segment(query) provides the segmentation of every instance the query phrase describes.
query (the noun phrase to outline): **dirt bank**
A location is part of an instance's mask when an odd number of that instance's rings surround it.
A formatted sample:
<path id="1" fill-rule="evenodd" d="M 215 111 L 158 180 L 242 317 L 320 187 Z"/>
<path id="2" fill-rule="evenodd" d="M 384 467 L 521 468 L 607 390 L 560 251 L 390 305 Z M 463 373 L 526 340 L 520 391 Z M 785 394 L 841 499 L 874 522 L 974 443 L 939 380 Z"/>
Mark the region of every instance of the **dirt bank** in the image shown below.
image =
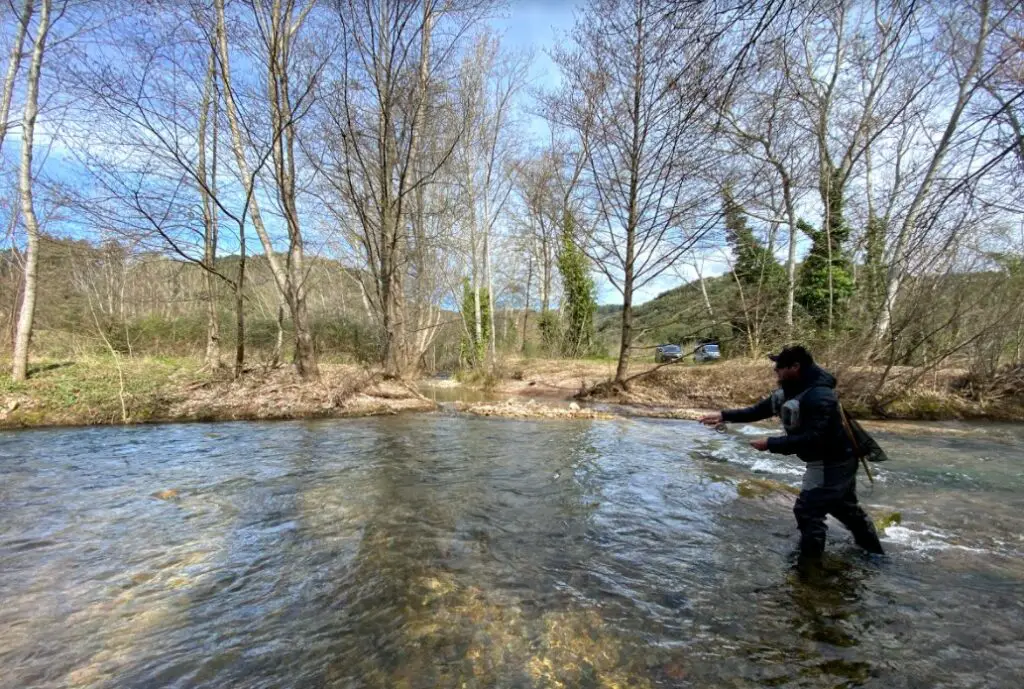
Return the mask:
<path id="1" fill-rule="evenodd" d="M 775 383 L 770 363 L 766 361 L 734 360 L 702 365 L 687 363 L 658 367 L 653 364 L 635 364 L 628 375 L 645 374 L 631 380 L 626 389 L 604 384 L 614 376 L 615 362 L 606 361 L 515 360 L 504 364 L 501 379 L 488 381 L 490 390 L 505 395 L 542 395 L 559 394 L 591 401 L 636 408 L 637 415 L 664 415 L 663 408 L 697 410 L 741 407 L 755 402 L 773 389 Z M 911 368 L 891 371 L 886 384 L 878 391 L 881 369 L 860 367 L 837 370 L 840 397 L 846 407 L 858 417 L 909 420 L 985 419 L 1019 421 L 1024 420 L 1024 393 L 987 399 L 971 398 L 958 384 L 965 372 L 953 370 L 941 371 L 921 377 L 912 384 L 905 382 L 919 378 Z M 896 397 L 880 415 L 872 403 L 873 396 Z"/>
<path id="2" fill-rule="evenodd" d="M 319 381 L 302 381 L 289 366 L 269 371 L 254 370 L 235 381 L 227 373 L 203 370 L 196 361 L 185 359 L 145 359 L 123 360 L 119 366 L 107 358 L 36 364 L 28 381 L 17 385 L 7 376 L 0 377 L 0 428 L 70 425 L 92 425 L 189 421 L 262 420 L 359 416 L 433 410 L 437 405 L 417 392 L 415 386 L 384 380 L 379 372 L 348 365 L 323 365 Z"/>
<path id="3" fill-rule="evenodd" d="M 189 421 L 249 420 L 349 417 L 437 409 L 437 403 L 422 395 L 415 384 L 384 380 L 380 371 L 352 365 L 322 364 L 320 380 L 303 382 L 290 367 L 252 370 L 236 381 L 225 372 L 208 372 L 194 359 L 139 358 L 116 361 L 106 358 L 37 362 L 27 383 L 14 384 L 8 375 L 0 376 L 0 428 Z M 614 375 L 614 361 L 516 360 L 504 364 L 501 376 L 475 385 L 450 383 L 445 395 L 457 411 L 476 415 L 515 418 L 604 418 L 628 416 L 694 419 L 709 410 L 749 405 L 771 390 L 774 384 L 770 366 L 763 362 L 731 361 L 708 365 L 671 365 L 632 380 L 626 389 L 599 385 Z M 1024 405 L 1002 402 L 982 403 L 955 393 L 951 374 L 933 376 L 907 393 L 889 408 L 890 419 L 915 420 L 985 419 L 1024 420 Z M 861 418 L 872 417 L 871 408 L 858 402 L 858 396 L 871 382 L 871 371 L 840 372 L 840 393 L 845 405 Z M 654 368 L 648 365 L 635 367 L 631 375 Z M 432 380 L 431 389 L 444 385 Z"/>

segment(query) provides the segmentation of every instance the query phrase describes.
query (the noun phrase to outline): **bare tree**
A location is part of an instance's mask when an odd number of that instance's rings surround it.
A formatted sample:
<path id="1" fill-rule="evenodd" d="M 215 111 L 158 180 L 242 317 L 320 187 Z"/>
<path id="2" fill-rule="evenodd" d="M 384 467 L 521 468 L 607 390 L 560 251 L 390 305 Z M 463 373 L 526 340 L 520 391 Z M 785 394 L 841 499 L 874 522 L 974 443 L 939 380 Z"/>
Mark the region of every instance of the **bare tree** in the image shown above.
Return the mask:
<path id="1" fill-rule="evenodd" d="M 623 297 L 619 359 L 614 381 L 625 382 L 633 338 L 632 326 L 634 294 L 675 263 L 714 223 L 704 209 L 711 195 L 702 182 L 707 131 L 702 120 L 709 114 L 710 90 L 715 88 L 713 53 L 721 26 L 712 7 L 644 0 L 636 2 L 600 0 L 587 7 L 575 30 L 576 50 L 556 54 L 567 86 L 553 108 L 558 122 L 574 133 L 586 158 L 585 173 L 580 181 L 594 229 L 586 250 L 598 268 Z"/>
<path id="2" fill-rule="evenodd" d="M 28 239 L 26 252 L 24 274 L 24 289 L 15 342 L 12 377 L 16 381 L 24 381 L 27 377 L 29 346 L 32 333 L 36 298 L 40 227 L 35 211 L 33 195 L 33 157 L 36 120 L 38 112 L 40 77 L 48 35 L 51 28 L 51 0 L 41 0 L 41 4 L 26 85 L 26 92 L 21 135 L 21 164 L 19 178 L 20 202 Z"/>
<path id="3" fill-rule="evenodd" d="M 215 200 L 217 192 L 218 110 L 216 55 L 215 50 L 210 50 L 198 124 L 197 166 L 198 186 L 202 202 L 203 227 L 203 256 L 202 265 L 212 269 L 203 271 L 207 296 L 207 339 L 205 351 L 205 365 L 212 369 L 220 368 L 220 339 L 219 318 L 215 290 L 215 279 L 219 227 L 218 222 L 218 211 Z M 208 134 L 212 128 L 212 161 L 207 162 Z"/>
<path id="4" fill-rule="evenodd" d="M 477 37 L 473 49 L 465 58 L 460 72 L 459 105 L 460 114 L 464 119 L 466 133 L 459 142 L 454 161 L 462 179 L 461 189 L 469 243 L 470 280 L 475 312 L 475 341 L 482 342 L 482 295 L 486 294 L 488 311 L 491 320 L 487 345 L 488 359 L 493 367 L 497 357 L 496 344 L 497 338 L 494 285 L 492 274 L 492 258 L 495 230 L 504 217 L 507 204 L 514 187 L 514 147 L 512 134 L 513 100 L 524 83 L 526 63 L 521 57 L 502 55 L 499 41 L 492 35 L 484 33 Z"/>
<path id="5" fill-rule="evenodd" d="M 256 177 L 247 158 L 248 152 L 244 134 L 251 131 L 243 122 L 233 78 L 224 0 L 215 0 L 216 24 L 215 36 L 218 49 L 219 70 L 237 169 L 243 185 L 253 226 L 260 241 L 282 298 L 288 306 L 295 331 L 295 363 L 300 375 L 307 378 L 318 376 L 319 372 L 308 315 L 304 241 L 297 201 L 298 187 L 295 160 L 298 121 L 310 108 L 322 64 L 315 64 L 300 75 L 303 81 L 296 86 L 292 81 L 297 69 L 294 49 L 315 2 L 310 0 L 301 5 L 294 0 L 276 1 L 268 7 L 262 2 L 255 2 L 251 9 L 258 39 L 255 43 L 256 56 L 266 67 L 265 82 L 266 96 L 260 100 L 270 121 L 269 135 L 273 172 L 273 190 L 285 223 L 287 235 L 287 251 L 282 259 L 275 248 L 255 191 Z"/>
<path id="6" fill-rule="evenodd" d="M 23 53 L 24 40 L 34 11 L 35 0 L 24 0 L 15 32 L 8 61 L 8 67 L 3 86 L 3 92 L 0 98 L 0 150 L 1 152 L 9 127 L 9 120 L 10 108 L 16 80 L 19 71 Z"/>
<path id="7" fill-rule="evenodd" d="M 942 170 L 947 157 L 955 145 L 961 119 L 972 98 L 983 89 L 992 68 L 985 70 L 986 51 L 993 28 L 992 9 L 988 0 L 981 0 L 970 8 L 970 28 L 953 37 L 953 41 L 966 52 L 966 59 L 961 62 L 953 61 L 956 78 L 956 90 L 953 100 L 948 103 L 948 116 L 940 136 L 935 143 L 896 233 L 889 257 L 884 300 L 876 328 L 877 336 L 881 342 L 887 338 L 895 303 L 908 268 L 908 248 L 913 235 L 921 230 L 919 223 L 922 211 Z M 958 17 L 964 16 L 963 7 L 956 10 Z M 958 23 L 951 18 L 950 26 L 958 28 Z M 996 23 L 1002 18 L 997 16 Z"/>
<path id="8" fill-rule="evenodd" d="M 79 212 L 103 230 L 114 231 L 150 250 L 166 251 L 203 270 L 206 289 L 205 303 L 207 324 L 206 365 L 214 369 L 220 366 L 220 330 L 215 285 L 219 279 L 235 293 L 236 324 L 235 375 L 241 375 L 245 359 L 245 324 L 244 311 L 246 211 L 234 209 L 235 189 L 218 183 L 220 113 L 219 62 L 214 19 L 193 7 L 172 7 L 151 19 L 144 32 L 136 34 L 132 22 L 111 21 L 107 27 L 112 46 L 99 57 L 83 56 L 66 80 L 82 105 L 79 126 L 64 132 L 64 140 L 72 146 L 98 188 L 80 192 Z M 221 215 L 234 223 L 239 251 L 238 270 L 230 276 L 217 261 Z M 259 173 L 271 155 L 267 148 L 253 174 Z"/>
<path id="9" fill-rule="evenodd" d="M 328 94 L 325 115 L 330 130 L 338 132 L 326 142 L 321 165 L 335 201 L 332 212 L 343 223 L 350 245 L 367 269 L 371 282 L 365 290 L 378 317 L 382 335 L 382 358 L 387 375 L 399 377 L 408 374 L 419 358 L 410 340 L 421 326 L 409 317 L 409 292 L 417 288 L 413 248 L 421 238 L 416 231 L 417 195 L 430 186 L 449 162 L 465 128 L 454 118 L 447 119 L 448 131 L 433 127 L 430 144 L 424 140 L 427 113 L 445 118 L 445 110 L 436 103 L 454 79 L 451 63 L 467 29 L 478 20 L 487 3 L 385 0 L 374 4 L 351 0 L 336 0 L 335 6 L 341 26 L 340 64 Z"/>
<path id="10" fill-rule="evenodd" d="M 798 120 L 815 143 L 817 185 L 822 216 L 821 229 L 811 232 L 821 262 L 827 266 L 827 312 L 824 317 L 830 332 L 834 323 L 836 304 L 845 299 L 836 283 L 836 266 L 843 262 L 844 245 L 850 232 L 846 209 L 850 185 L 872 143 L 902 121 L 917 115 L 913 109 L 922 90 L 932 83 L 939 63 L 926 46 L 919 26 L 922 12 L 918 3 L 893 3 L 882 0 L 839 0 L 814 9 L 794 31 L 781 55 L 783 72 L 787 80 L 789 92 L 799 108 Z"/>
<path id="11" fill-rule="evenodd" d="M 731 155 L 751 161 L 744 170 L 754 181 L 767 180 L 767 189 L 762 185 L 750 195 L 765 204 L 769 222 L 780 222 L 788 228 L 787 253 L 787 294 L 785 322 L 791 333 L 793 329 L 797 271 L 798 209 L 807 181 L 809 150 L 804 144 L 804 134 L 796 124 L 797 109 L 786 87 L 786 77 L 778 67 L 778 49 L 770 45 L 762 67 L 745 76 L 741 86 L 730 93 L 731 99 L 725 104 L 719 120 Z M 776 205 L 764 201 L 779 199 Z"/>

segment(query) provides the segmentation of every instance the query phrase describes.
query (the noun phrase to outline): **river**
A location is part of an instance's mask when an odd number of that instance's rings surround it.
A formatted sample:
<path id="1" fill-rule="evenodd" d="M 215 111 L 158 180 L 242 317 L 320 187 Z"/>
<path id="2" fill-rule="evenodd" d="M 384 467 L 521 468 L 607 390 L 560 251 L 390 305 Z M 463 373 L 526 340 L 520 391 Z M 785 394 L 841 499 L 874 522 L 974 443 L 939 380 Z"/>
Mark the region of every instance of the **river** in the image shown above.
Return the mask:
<path id="1" fill-rule="evenodd" d="M 875 516 L 899 510 L 903 522 L 885 530 L 886 558 L 864 557 L 833 522 L 824 573 L 808 579 L 794 570 L 789 559 L 796 540 L 789 495 L 774 483 L 798 484 L 798 462 L 754 453 L 744 442 L 759 429 L 742 426 L 723 436 L 681 420 L 511 421 L 440 413 L 335 421 L 55 429 L 0 433 L 0 687 L 418 688 L 873 687 L 1019 687 L 1024 673 L 1024 474 L 1021 426 L 947 426 L 940 433 L 903 429 L 878 435 L 893 461 L 877 467 L 874 488 L 862 482 L 862 500 Z"/>

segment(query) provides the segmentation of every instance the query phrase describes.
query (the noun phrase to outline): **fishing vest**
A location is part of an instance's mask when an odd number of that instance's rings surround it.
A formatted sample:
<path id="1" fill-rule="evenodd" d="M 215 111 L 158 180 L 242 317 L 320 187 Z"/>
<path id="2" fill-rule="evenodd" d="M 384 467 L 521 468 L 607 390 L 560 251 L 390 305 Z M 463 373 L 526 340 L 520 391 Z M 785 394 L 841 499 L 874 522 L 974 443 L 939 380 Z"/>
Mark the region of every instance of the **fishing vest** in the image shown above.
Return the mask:
<path id="1" fill-rule="evenodd" d="M 800 399 L 812 388 L 808 387 L 792 398 L 788 400 L 785 399 L 785 393 L 781 388 L 774 391 L 771 396 L 772 408 L 773 414 L 779 417 L 782 423 L 783 428 L 787 434 L 794 434 L 798 432 L 800 425 Z"/>

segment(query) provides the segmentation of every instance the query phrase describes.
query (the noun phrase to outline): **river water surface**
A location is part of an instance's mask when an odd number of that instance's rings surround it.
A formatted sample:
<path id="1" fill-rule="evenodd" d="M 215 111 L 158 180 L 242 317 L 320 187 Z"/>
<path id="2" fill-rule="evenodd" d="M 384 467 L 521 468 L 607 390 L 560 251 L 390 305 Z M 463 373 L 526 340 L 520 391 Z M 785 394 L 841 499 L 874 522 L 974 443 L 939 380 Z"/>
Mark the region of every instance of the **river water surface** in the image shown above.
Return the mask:
<path id="1" fill-rule="evenodd" d="M 862 488 L 862 499 L 875 516 L 899 510 L 903 523 L 886 529 L 886 559 L 863 557 L 834 523 L 824 570 L 810 576 L 794 571 L 790 558 L 795 539 L 789 496 L 779 485 L 799 482 L 798 462 L 754 453 L 744 445 L 749 426 L 723 436 L 686 422 L 640 420 L 532 422 L 431 414 L 360 420 L 44 430 L 0 434 L 0 687 L 532 688 L 723 687 L 1021 687 L 1024 676 L 1024 466 L 1019 449 L 1024 432 L 1016 427 L 962 428 L 956 433 L 881 433 L 892 462 L 878 469 L 874 489 Z"/>

